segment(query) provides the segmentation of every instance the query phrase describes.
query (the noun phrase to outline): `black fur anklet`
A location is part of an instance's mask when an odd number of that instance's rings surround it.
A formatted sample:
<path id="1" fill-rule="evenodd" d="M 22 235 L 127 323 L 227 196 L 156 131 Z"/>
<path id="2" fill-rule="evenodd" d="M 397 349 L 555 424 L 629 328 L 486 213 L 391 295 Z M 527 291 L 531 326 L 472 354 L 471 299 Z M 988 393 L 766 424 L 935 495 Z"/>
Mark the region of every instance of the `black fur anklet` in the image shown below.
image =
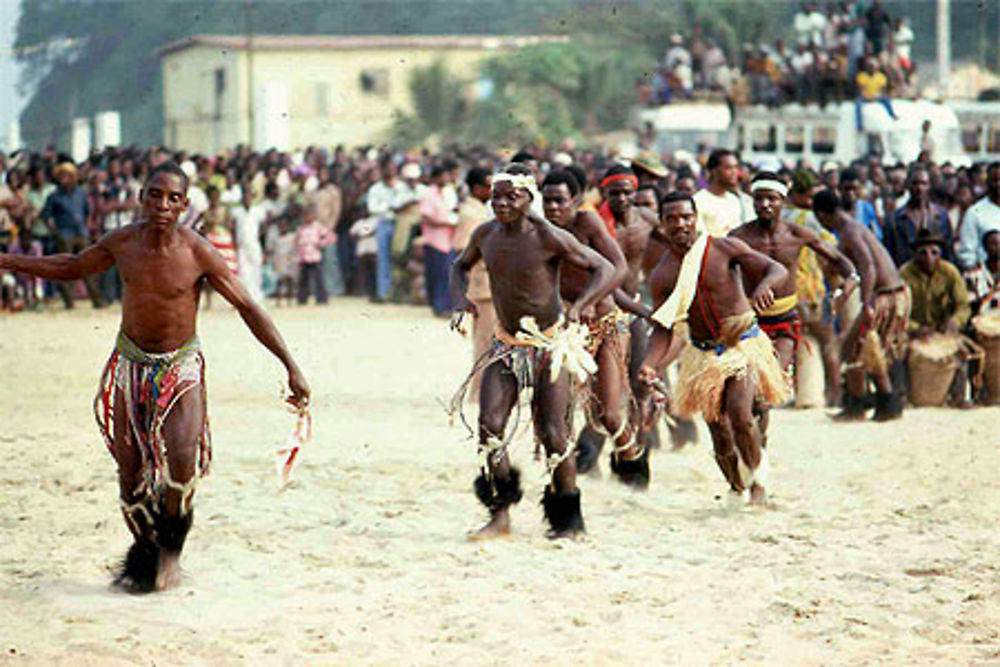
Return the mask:
<path id="1" fill-rule="evenodd" d="M 553 492 L 550 485 L 546 485 L 543 496 L 542 503 L 545 516 L 551 526 L 550 537 L 556 537 L 571 536 L 575 534 L 585 532 L 585 528 L 581 512 L 581 495 L 579 489 L 568 492 Z"/>
<path id="2" fill-rule="evenodd" d="M 628 486 L 640 489 L 648 488 L 650 481 L 649 450 L 644 446 L 640 456 L 631 460 L 621 458 L 616 451 L 612 453 L 610 459 L 611 469 L 621 482 Z"/>
<path id="3" fill-rule="evenodd" d="M 193 510 L 190 510 L 185 516 L 167 516 L 160 513 L 156 514 L 154 523 L 156 535 L 156 544 L 165 551 L 178 552 L 182 550 L 187 535 L 193 523 Z"/>
<path id="4" fill-rule="evenodd" d="M 159 547 L 151 540 L 142 538 L 132 544 L 120 565 L 114 579 L 113 584 L 126 591 L 133 593 L 151 593 L 155 588 L 159 562 Z"/>
<path id="5" fill-rule="evenodd" d="M 523 495 L 520 483 L 520 472 L 518 468 L 511 466 L 507 480 L 494 477 L 492 481 L 486 478 L 485 470 L 481 472 L 474 482 L 474 489 L 477 497 L 487 508 L 492 514 L 520 501 Z"/>

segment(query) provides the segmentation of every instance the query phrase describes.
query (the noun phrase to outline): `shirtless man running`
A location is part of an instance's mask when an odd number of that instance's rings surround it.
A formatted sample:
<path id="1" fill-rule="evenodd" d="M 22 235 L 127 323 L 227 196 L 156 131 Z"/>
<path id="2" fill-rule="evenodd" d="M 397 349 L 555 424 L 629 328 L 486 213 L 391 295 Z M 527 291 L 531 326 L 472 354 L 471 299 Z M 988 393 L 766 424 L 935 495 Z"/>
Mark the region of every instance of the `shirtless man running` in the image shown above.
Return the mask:
<path id="1" fill-rule="evenodd" d="M 648 457 L 644 448 L 632 446 L 635 423 L 628 380 L 628 362 L 629 336 L 626 316 L 609 295 L 596 304 L 594 319 L 585 322 L 589 329 L 588 350 L 597 362 L 597 372 L 590 382 L 588 403 L 585 407 L 588 417 L 586 427 L 592 430 L 599 424 L 614 441 L 615 450 L 612 455 L 612 469 L 623 482 L 641 487 L 647 486 L 649 481 Z M 549 174 L 541 187 L 546 220 L 571 233 L 578 241 L 598 252 L 615 267 L 613 285 L 617 289 L 629 274 L 625 256 L 596 213 L 579 210 L 581 187 L 574 175 L 568 170 L 558 170 Z M 562 298 L 570 302 L 578 300 L 589 279 L 588 273 L 566 264 L 560 273 L 560 290 Z M 586 435 L 581 431 L 581 442 L 585 442 Z"/>
<path id="2" fill-rule="evenodd" d="M 717 460 L 735 498 L 744 498 L 748 490 L 751 502 L 762 503 L 766 497 L 768 462 L 753 409 L 755 403 L 772 404 L 784 402 L 788 389 L 771 343 L 759 329 L 754 312 L 765 311 L 774 302 L 774 292 L 788 277 L 785 268 L 737 239 L 715 237 L 696 231 L 697 211 L 692 197 L 681 193 L 670 193 L 661 200 L 661 228 L 668 240 L 668 250 L 651 277 L 655 327 L 640 373 L 646 425 L 655 418 L 657 410 L 649 410 L 653 396 L 661 390 L 659 372 L 677 356 L 678 346 L 672 345 L 676 324 L 687 320 L 690 343 L 681 352 L 680 374 L 673 400 L 675 409 L 684 416 L 702 412 L 712 436 Z M 739 275 L 761 276 L 748 300 Z"/>
<path id="3" fill-rule="evenodd" d="M 193 519 L 192 501 L 197 480 L 208 471 L 211 455 L 204 381 L 204 363 L 196 330 L 199 295 L 206 282 L 235 307 L 257 339 L 279 359 L 287 370 L 291 404 L 304 410 L 311 394 L 307 383 L 276 328 L 263 309 L 249 297 L 220 254 L 208 242 L 189 229 L 178 228 L 178 219 L 187 206 L 188 178 L 178 166 L 170 162 L 152 169 L 140 196 L 141 219 L 135 224 L 111 233 L 78 255 L 61 254 L 40 258 L 0 255 L 0 267 L 54 280 L 77 280 L 117 266 L 123 280 L 122 319 L 115 349 L 105 369 L 95 405 L 99 426 L 118 467 L 121 504 L 126 523 L 134 539 L 115 583 L 135 593 L 174 587 L 180 580 L 179 558 Z"/>
<path id="4" fill-rule="evenodd" d="M 844 290 L 847 294 L 858 284 L 858 277 L 851 262 L 840 251 L 824 242 L 813 232 L 801 226 L 786 224 L 781 217 L 781 210 L 787 196 L 787 188 L 777 175 L 769 172 L 761 172 L 753 180 L 751 187 L 756 218 L 730 231 L 729 236 L 740 240 L 784 266 L 788 274 L 786 279 L 775 288 L 774 303 L 765 311 L 758 313 L 758 321 L 761 328 L 772 340 L 781 361 L 782 370 L 788 371 L 793 360 L 796 346 L 802 342 L 797 293 L 798 259 L 803 248 L 809 248 L 836 268 L 846 281 Z M 755 276 L 745 276 L 747 287 L 752 289 Z"/>
<path id="5" fill-rule="evenodd" d="M 832 190 L 824 190 L 813 198 L 813 209 L 821 225 L 837 237 L 842 251 L 854 264 L 860 277 L 862 311 L 848 329 L 843 342 L 842 357 L 847 365 L 844 409 L 835 417 L 839 422 L 865 419 L 867 379 L 866 374 L 870 375 L 876 387 L 876 404 L 873 421 L 887 421 L 901 418 L 903 411 L 902 381 L 905 373 L 904 362 L 907 345 L 907 326 L 911 304 L 909 291 L 887 250 L 871 231 L 861 225 L 840 209 L 839 197 Z"/>
<path id="6" fill-rule="evenodd" d="M 545 487 L 542 504 L 553 537 L 572 536 L 584 530 L 574 458 L 568 445 L 571 391 L 567 362 L 554 378 L 551 373 L 554 361 L 551 351 L 544 348 L 544 342 L 570 334 L 562 326 L 564 312 L 560 292 L 560 269 L 569 265 L 590 275 L 578 298 L 564 313 L 570 323 L 593 318 L 596 305 L 613 290 L 614 267 L 596 252 L 579 243 L 572 234 L 528 215 L 533 200 L 539 197 L 532 173 L 522 165 L 511 165 L 493 178 L 492 201 L 495 218 L 477 228 L 451 270 L 451 291 L 457 310 L 475 314 L 475 307 L 466 296 L 469 270 L 480 260 L 485 261 L 498 322 L 495 339 L 488 354 L 475 365 L 473 373 L 482 369 L 479 424 L 480 450 L 486 454 L 486 462 L 474 484 L 477 496 L 492 514 L 489 522 L 469 539 L 486 539 L 510 534 L 509 506 L 522 498 L 519 470 L 510 464 L 507 447 L 516 425 L 505 434 L 508 419 L 522 389 L 533 386 L 532 413 L 536 434 L 545 449 L 552 481 Z"/>

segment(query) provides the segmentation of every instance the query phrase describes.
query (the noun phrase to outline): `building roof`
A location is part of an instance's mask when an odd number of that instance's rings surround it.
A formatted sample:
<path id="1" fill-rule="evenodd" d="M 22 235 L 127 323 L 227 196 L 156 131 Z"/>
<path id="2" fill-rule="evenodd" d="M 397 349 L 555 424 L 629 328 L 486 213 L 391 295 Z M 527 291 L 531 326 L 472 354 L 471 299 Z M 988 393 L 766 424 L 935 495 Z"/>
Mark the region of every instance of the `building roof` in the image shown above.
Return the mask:
<path id="1" fill-rule="evenodd" d="M 443 49 L 480 49 L 493 50 L 518 48 L 541 43 L 566 43 L 570 39 L 565 36 L 543 35 L 508 36 L 473 35 L 458 36 L 436 35 L 356 36 L 310 35 L 253 35 L 252 46 L 255 51 L 270 50 L 349 50 L 382 49 L 434 48 Z M 196 35 L 191 37 L 169 43 L 159 49 L 159 54 L 163 56 L 189 48 L 201 46 L 226 50 L 245 50 L 248 43 L 246 35 Z"/>

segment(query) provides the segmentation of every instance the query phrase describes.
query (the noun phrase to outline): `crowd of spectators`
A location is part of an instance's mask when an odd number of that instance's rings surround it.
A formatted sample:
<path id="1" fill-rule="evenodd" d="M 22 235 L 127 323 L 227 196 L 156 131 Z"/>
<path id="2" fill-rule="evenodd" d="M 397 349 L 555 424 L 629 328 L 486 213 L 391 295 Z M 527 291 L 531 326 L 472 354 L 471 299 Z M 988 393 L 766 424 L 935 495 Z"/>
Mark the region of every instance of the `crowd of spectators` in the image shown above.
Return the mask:
<path id="1" fill-rule="evenodd" d="M 489 218 L 490 174 L 509 161 L 525 163 L 542 179 L 551 170 L 569 166 L 586 181 L 584 206 L 599 210 L 602 196 L 597 184 L 608 167 L 629 163 L 640 183 L 635 205 L 656 206 L 656 194 L 686 190 L 707 207 L 725 171 L 736 223 L 754 216 L 747 185 L 757 169 L 726 150 L 702 151 L 697 155 L 661 156 L 646 151 L 630 159 L 602 150 L 579 149 L 570 144 L 546 149 L 529 148 L 511 156 L 481 148 L 430 153 L 310 148 L 299 152 L 254 152 L 243 146 L 213 157 L 164 149 L 105 149 L 79 164 L 51 148 L 39 153 L 20 152 L 0 160 L 0 251 L 34 255 L 82 251 L 100 237 L 137 221 L 139 195 L 146 174 L 156 165 L 173 159 L 190 176 L 189 206 L 180 223 L 199 232 L 220 251 L 251 295 L 262 303 L 326 303 L 331 295 L 367 298 L 374 302 L 428 304 L 436 316 L 447 317 L 451 310 L 448 282 L 449 266 L 474 227 Z M 798 200 L 825 187 L 837 193 L 841 208 L 880 239 L 914 292 L 911 334 L 968 332 L 971 316 L 981 311 L 1000 311 L 1000 163 L 961 167 L 924 160 L 908 165 L 884 165 L 874 157 L 849 163 L 761 165 L 787 179 Z M 98 309 L 121 299 L 121 279 L 114 269 L 80 285 L 50 284 L 21 275 L 0 275 L 4 310 L 71 308 L 84 296 Z"/>
<path id="2" fill-rule="evenodd" d="M 718 42 L 704 36 L 701 26 L 695 26 L 689 38 L 674 33 L 656 73 L 637 82 L 638 103 L 642 106 L 655 106 L 695 97 L 723 97 L 735 104 L 759 104 L 774 106 L 789 102 L 825 104 L 853 99 L 860 94 L 870 95 L 870 82 L 858 82 L 858 74 L 866 69 L 879 73 L 883 79 L 877 98 L 888 92 L 905 96 L 913 92 L 915 67 L 912 57 L 914 34 L 905 17 L 892 17 L 878 0 L 858 0 L 854 2 L 827 2 L 824 8 L 818 2 L 803 2 L 793 19 L 788 36 L 769 43 L 745 44 L 740 54 L 726 54 Z"/>

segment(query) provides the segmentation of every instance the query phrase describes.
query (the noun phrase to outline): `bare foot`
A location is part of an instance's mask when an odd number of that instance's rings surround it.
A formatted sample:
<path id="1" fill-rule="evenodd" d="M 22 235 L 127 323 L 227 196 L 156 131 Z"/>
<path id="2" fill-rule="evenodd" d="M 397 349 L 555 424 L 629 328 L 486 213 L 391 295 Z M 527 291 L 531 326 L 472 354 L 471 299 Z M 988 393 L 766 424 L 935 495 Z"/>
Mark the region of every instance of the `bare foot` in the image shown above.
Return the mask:
<path id="1" fill-rule="evenodd" d="M 156 590 L 162 591 L 177 587 L 181 583 L 182 575 L 180 564 L 180 552 L 171 552 L 161 551 L 159 558 L 159 566 L 156 581 Z"/>
<path id="2" fill-rule="evenodd" d="M 763 486 L 755 483 L 751 485 L 750 494 L 750 504 L 761 506 L 765 504 L 766 500 L 766 492 Z"/>
<path id="3" fill-rule="evenodd" d="M 502 509 L 493 514 L 489 522 L 484 526 L 478 530 L 469 534 L 468 541 L 483 541 L 506 537 L 510 535 L 510 520 L 508 510 Z"/>

